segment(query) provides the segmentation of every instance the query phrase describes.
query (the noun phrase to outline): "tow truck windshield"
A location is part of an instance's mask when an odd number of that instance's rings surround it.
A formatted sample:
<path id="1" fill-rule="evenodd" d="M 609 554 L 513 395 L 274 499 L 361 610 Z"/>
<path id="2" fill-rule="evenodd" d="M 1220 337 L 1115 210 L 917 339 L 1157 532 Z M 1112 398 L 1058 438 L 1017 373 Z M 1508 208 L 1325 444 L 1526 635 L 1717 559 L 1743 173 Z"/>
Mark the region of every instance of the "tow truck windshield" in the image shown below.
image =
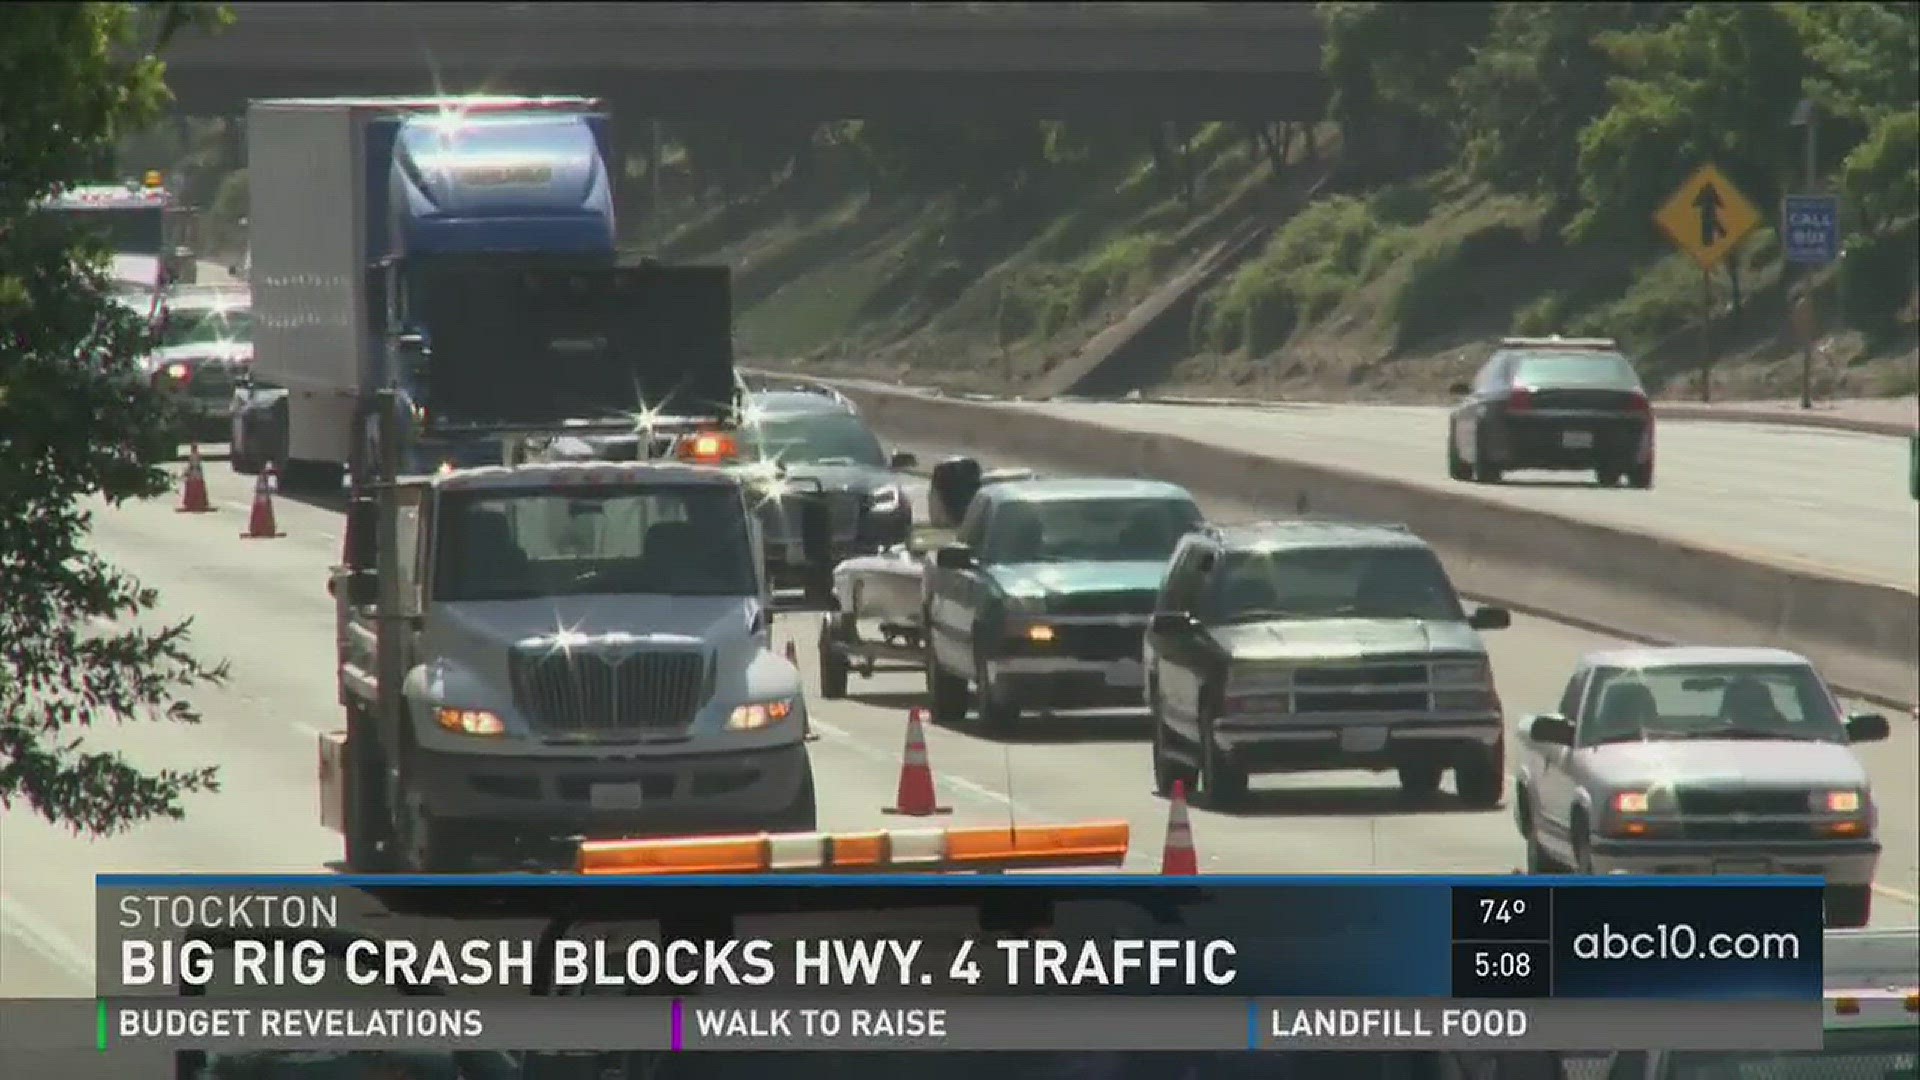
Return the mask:
<path id="1" fill-rule="evenodd" d="M 590 595 L 751 596 L 759 591 L 744 505 L 734 487 L 715 484 L 665 484 L 550 491 L 460 493 L 443 500 L 433 598 L 442 601 L 499 601 Z"/>

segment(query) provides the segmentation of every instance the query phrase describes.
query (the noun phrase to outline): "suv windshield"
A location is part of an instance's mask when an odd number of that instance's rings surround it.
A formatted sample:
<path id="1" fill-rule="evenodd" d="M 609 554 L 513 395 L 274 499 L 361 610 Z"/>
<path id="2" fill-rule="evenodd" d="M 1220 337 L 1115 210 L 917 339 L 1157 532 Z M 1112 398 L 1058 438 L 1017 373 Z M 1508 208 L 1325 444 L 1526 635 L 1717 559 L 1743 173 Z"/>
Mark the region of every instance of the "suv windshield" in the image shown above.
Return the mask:
<path id="1" fill-rule="evenodd" d="M 867 426 L 851 413 L 823 411 L 759 419 L 744 431 L 746 449 L 751 457 L 772 460 L 791 465 L 835 462 L 884 468 L 885 459 L 880 443 Z"/>
<path id="2" fill-rule="evenodd" d="M 166 320 L 159 333 L 159 344 L 164 347 L 187 345 L 229 343 L 247 343 L 251 341 L 252 321 L 250 309 L 244 305 L 176 308 L 168 310 Z"/>
<path id="3" fill-rule="evenodd" d="M 759 590 L 744 507 L 734 487 L 705 483 L 584 488 L 560 494 L 551 491 L 462 493 L 443 500 L 434 582 L 434 598 L 444 601 L 511 600 L 599 594 L 650 594 L 692 596 L 750 596 Z"/>
<path id="4" fill-rule="evenodd" d="M 1432 552 L 1421 548 L 1387 548 L 1289 549 L 1232 551 L 1225 553 L 1200 615 L 1208 622 L 1221 623 L 1267 619 L 1362 618 L 1464 621 L 1465 614 L 1442 566 Z"/>
<path id="5" fill-rule="evenodd" d="M 981 557 L 988 563 L 1165 561 L 1181 538 L 1202 520 L 1198 507 L 1189 500 L 1174 498 L 1120 498 L 1094 497 L 1005 503 L 994 511 Z"/>
<path id="6" fill-rule="evenodd" d="M 1589 691 L 1585 741 L 1590 743 L 1650 739 L 1719 738 L 1801 739 L 1810 741 L 1843 742 L 1847 739 L 1834 703 L 1819 676 L 1806 665 L 1693 665 L 1654 669 L 1599 669 Z"/>
<path id="7" fill-rule="evenodd" d="M 1622 354 L 1605 352 L 1544 352 L 1521 354 L 1514 365 L 1513 384 L 1537 388 L 1638 390 L 1640 382 L 1631 364 Z"/>

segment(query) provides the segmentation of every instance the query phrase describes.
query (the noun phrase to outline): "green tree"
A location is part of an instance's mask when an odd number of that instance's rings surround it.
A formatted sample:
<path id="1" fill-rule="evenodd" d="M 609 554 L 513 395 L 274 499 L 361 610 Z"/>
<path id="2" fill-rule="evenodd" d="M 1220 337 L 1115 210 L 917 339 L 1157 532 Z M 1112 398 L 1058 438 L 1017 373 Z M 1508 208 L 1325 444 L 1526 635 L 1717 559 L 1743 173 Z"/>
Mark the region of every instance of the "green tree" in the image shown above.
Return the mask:
<path id="1" fill-rule="evenodd" d="M 1457 109 L 1451 83 L 1488 35 L 1498 4 L 1473 2 L 1426 5 L 1384 2 L 1332 2 L 1319 5 L 1324 27 L 1323 70 L 1331 89 L 1328 117 L 1341 125 L 1346 144 L 1369 156 L 1390 145 L 1403 154 L 1410 146 L 1418 149 L 1419 164 L 1436 164 L 1451 152 L 1446 138 L 1455 125 Z"/>
<path id="2" fill-rule="evenodd" d="M 0 806 L 20 803 L 49 819 L 86 833 L 110 833 L 155 816 L 180 817 L 182 796 L 218 787 L 214 768 L 144 772 L 120 754 L 88 745 L 87 731 L 100 722 L 198 722 L 184 690 L 225 678 L 224 666 L 209 668 L 190 655 L 186 622 L 155 631 L 94 629 L 90 620 L 123 620 L 154 608 L 158 597 L 87 549 L 91 497 L 113 504 L 164 494 L 170 482 L 157 463 L 172 450 L 167 406 L 139 375 L 137 361 L 151 342 L 143 321 L 110 299 L 99 242 L 70 234 L 30 206 L 60 183 L 86 178 L 88 164 L 107 159 L 117 138 L 157 118 L 167 103 L 160 62 L 148 54 L 189 23 L 213 18 L 198 6 L 110 3 L 26 4 L 0 6 L 0 598 Z"/>
<path id="3" fill-rule="evenodd" d="M 1574 238 L 1646 235 L 1650 215 L 1694 167 L 1714 161 L 1757 207 L 1776 206 L 1785 172 L 1796 160 L 1799 138 L 1788 125 L 1809 68 L 1795 14 L 1784 4 L 1697 4 L 1666 26 L 1603 34 L 1598 40 L 1622 73 L 1609 83 L 1610 108 L 1579 134 L 1578 172 L 1584 208 L 1568 228 Z"/>
<path id="4" fill-rule="evenodd" d="M 1822 171 L 1839 168 L 1842 190 L 1866 232 L 1877 232 L 1920 209 L 1920 170 L 1916 170 L 1916 136 L 1920 130 L 1920 6 L 1912 3 L 1863 3 L 1855 4 L 1806 4 L 1797 8 L 1814 71 L 1807 80 L 1807 92 L 1821 111 Z"/>

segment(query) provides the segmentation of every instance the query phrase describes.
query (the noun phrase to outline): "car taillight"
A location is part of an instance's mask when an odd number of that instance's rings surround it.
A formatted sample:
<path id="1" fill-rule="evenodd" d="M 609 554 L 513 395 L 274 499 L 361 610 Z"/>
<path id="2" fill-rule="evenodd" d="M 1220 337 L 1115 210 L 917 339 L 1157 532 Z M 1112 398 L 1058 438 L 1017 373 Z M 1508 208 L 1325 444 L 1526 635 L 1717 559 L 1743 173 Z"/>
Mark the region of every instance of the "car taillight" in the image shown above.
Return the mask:
<path id="1" fill-rule="evenodd" d="M 1526 387 L 1515 387 L 1510 392 L 1507 404 L 1508 411 L 1521 412 L 1530 410 L 1533 405 L 1533 391 Z"/>
<path id="2" fill-rule="evenodd" d="M 1634 393 L 1630 399 L 1627 406 L 1630 411 L 1641 413 L 1651 413 L 1651 403 L 1644 393 Z"/>

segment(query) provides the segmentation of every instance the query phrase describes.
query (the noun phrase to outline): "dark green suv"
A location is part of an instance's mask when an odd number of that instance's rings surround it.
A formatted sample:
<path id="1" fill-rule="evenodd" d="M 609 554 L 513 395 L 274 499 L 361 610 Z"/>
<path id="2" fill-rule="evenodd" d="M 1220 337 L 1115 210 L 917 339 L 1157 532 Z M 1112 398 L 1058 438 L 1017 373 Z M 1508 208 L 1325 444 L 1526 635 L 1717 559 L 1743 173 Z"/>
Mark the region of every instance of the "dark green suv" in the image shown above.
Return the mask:
<path id="1" fill-rule="evenodd" d="M 1181 542 L 1155 607 L 1145 645 L 1156 788 L 1165 795 L 1179 779 L 1217 806 L 1231 806 L 1244 796 L 1250 774 L 1348 769 L 1395 770 L 1408 794 L 1430 795 L 1451 767 L 1461 799 L 1478 808 L 1498 806 L 1505 783 L 1503 715 L 1480 630 L 1505 628 L 1511 616 L 1499 607 L 1465 611 L 1438 559 L 1426 543 L 1402 526 L 1295 520 L 1200 530 Z"/>
<path id="2" fill-rule="evenodd" d="M 1182 536 L 1200 524 L 1203 515 L 1186 489 L 1158 481 L 1123 479 L 1025 479 L 984 485 L 969 499 L 953 544 L 938 550 L 926 577 L 927 679 L 932 714 L 940 722 L 955 722 L 965 717 L 971 697 L 983 729 L 1004 729 L 1026 712 L 1142 705 L 1142 638 L 1171 553 Z"/>

